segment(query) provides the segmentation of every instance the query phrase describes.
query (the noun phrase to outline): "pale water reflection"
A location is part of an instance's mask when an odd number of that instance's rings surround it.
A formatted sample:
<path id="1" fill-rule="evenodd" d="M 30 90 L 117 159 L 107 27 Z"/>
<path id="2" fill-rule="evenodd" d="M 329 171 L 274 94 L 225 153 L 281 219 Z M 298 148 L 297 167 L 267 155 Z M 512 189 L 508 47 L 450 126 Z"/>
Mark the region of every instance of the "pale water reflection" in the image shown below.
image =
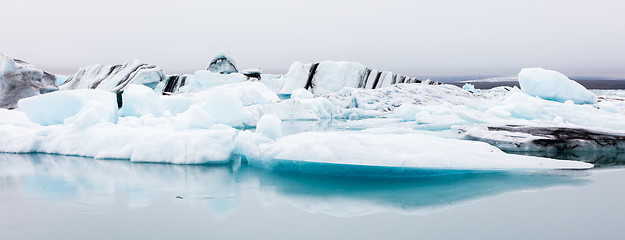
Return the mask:
<path id="1" fill-rule="evenodd" d="M 250 167 L 244 164 L 234 164 L 215 166 L 193 166 L 161 164 L 138 164 L 128 162 L 42 154 L 24 155 L 0 154 L 0 239 L 298 239 L 584 239 L 623 239 L 625 235 L 622 215 L 625 211 L 625 189 L 620 186 L 625 180 L 625 170 L 619 167 L 599 168 L 586 171 L 563 171 L 473 174 L 412 178 L 373 178 L 333 177 L 271 172 Z"/>
<path id="2" fill-rule="evenodd" d="M 42 154 L 0 154 L 0 201 L 24 201 L 73 203 L 81 207 L 82 211 L 99 211 L 97 206 L 122 199 L 128 207 L 135 208 L 149 206 L 160 194 L 167 193 L 173 199 L 207 207 L 217 219 L 224 219 L 239 210 L 247 198 L 256 199 L 268 207 L 277 202 L 284 202 L 310 213 L 319 213 L 341 217 L 369 215 L 388 212 L 412 215 L 421 215 L 451 207 L 465 202 L 509 192 L 567 186 L 579 186 L 589 182 L 586 171 L 512 172 L 500 172 L 480 174 L 464 174 L 433 177 L 399 178 L 332 177 L 274 172 L 258 169 L 240 163 L 216 166 L 131 163 L 127 161 L 113 160 L 97 160 L 88 158 Z"/>

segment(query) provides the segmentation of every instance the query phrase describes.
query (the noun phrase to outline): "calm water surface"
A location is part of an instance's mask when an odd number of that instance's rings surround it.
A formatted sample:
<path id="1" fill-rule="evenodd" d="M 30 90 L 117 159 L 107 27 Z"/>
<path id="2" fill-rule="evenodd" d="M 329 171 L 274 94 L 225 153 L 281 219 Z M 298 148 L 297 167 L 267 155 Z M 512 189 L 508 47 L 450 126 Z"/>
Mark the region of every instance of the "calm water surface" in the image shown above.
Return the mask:
<path id="1" fill-rule="evenodd" d="M 121 161 L 39 154 L 17 155 L 0 153 L 0 239 L 179 239 L 184 238 L 231 239 L 432 239 L 625 239 L 625 186 L 625 170 L 618 162 L 587 171 L 507 172 L 412 178 L 361 178 L 329 177 L 271 172 L 239 164 L 215 166 L 190 166 L 159 164 L 140 164 Z"/>

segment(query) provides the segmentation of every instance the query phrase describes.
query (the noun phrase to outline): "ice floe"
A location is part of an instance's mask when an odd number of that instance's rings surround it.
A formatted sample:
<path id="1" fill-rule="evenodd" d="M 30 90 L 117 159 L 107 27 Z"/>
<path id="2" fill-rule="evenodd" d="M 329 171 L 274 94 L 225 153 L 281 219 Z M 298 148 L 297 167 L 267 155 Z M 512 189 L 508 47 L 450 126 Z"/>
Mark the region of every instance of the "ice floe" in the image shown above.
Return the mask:
<path id="1" fill-rule="evenodd" d="M 309 132 L 290 135 L 271 142 L 262 141 L 258 146 L 256 152 L 246 149 L 248 160 L 253 165 L 272 169 L 282 167 L 281 162 L 285 161 L 296 166 L 311 163 L 407 168 L 439 170 L 504 170 L 519 169 L 523 170 L 542 169 L 582 169 L 591 168 L 592 164 L 573 161 L 566 161 L 507 154 L 497 148 L 483 142 L 449 139 L 415 133 L 397 134 L 377 134 L 362 132 Z"/>

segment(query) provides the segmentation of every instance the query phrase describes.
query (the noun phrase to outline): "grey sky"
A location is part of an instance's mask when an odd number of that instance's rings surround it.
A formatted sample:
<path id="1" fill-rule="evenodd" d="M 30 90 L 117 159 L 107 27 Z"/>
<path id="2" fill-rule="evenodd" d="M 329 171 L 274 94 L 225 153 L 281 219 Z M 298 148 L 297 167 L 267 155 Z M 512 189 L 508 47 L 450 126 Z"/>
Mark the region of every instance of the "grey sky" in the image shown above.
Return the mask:
<path id="1" fill-rule="evenodd" d="M 76 0 L 21 0 L 2 2 L 0 51 L 27 61 L 52 72 L 73 73 L 81 66 L 97 63 L 107 64 L 124 62 L 134 57 L 161 67 L 168 73 L 189 73 L 205 67 L 212 56 L 223 51 L 230 51 L 241 68 L 260 67 L 267 72 L 280 73 L 286 72 L 293 61 L 347 60 L 360 62 L 370 67 L 404 74 L 431 75 L 494 74 L 515 75 L 523 67 L 542 67 L 557 70 L 569 75 L 600 75 L 625 76 L 625 1 L 543 1 L 535 0 L 513 1 L 493 1 L 485 0 L 463 1 L 442 0 L 434 1 L 333 1 L 329 0 L 299 1 L 249 1 L 245 0 L 215 1 L 181 0 L 174 1 L 150 0 L 129 1 L 125 0 L 90 1 Z"/>

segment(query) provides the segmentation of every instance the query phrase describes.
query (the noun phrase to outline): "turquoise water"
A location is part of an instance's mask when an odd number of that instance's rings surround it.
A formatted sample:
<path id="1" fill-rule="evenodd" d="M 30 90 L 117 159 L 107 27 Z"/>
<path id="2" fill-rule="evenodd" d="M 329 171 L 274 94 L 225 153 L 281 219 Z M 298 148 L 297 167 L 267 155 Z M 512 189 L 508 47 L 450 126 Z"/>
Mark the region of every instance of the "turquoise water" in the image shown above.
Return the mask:
<path id="1" fill-rule="evenodd" d="M 179 239 L 183 237 L 222 239 L 254 238 L 259 239 L 346 239 L 414 238 L 459 239 L 496 239 L 553 238 L 580 239 L 585 237 L 618 239 L 625 236 L 623 220 L 625 193 L 622 183 L 625 179 L 625 170 L 618 166 L 581 171 L 501 172 L 459 174 L 444 176 L 391 178 L 385 177 L 340 177 L 265 171 L 239 163 L 215 166 L 198 165 L 142 164 L 119 161 L 41 154 L 0 154 L 0 235 L 4 239 L 118 239 L 122 238 Z"/>

